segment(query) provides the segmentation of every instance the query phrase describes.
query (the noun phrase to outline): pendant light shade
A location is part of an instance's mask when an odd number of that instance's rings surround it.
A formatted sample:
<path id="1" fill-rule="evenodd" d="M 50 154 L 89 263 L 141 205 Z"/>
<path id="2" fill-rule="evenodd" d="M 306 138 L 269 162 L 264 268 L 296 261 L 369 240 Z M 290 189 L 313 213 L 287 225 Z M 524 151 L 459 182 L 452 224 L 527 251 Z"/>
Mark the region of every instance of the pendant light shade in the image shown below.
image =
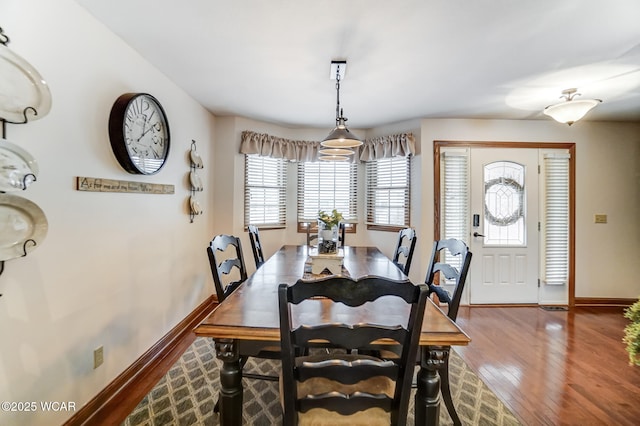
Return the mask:
<path id="1" fill-rule="evenodd" d="M 548 106 L 544 109 L 543 113 L 551 117 L 555 120 L 561 123 L 565 123 L 570 126 L 575 122 L 582 118 L 592 109 L 603 101 L 596 99 L 589 99 L 573 100 L 574 96 L 580 95 L 575 88 L 563 90 L 561 98 L 565 98 L 565 101 L 557 104 Z"/>
<path id="2" fill-rule="evenodd" d="M 330 148 L 353 148 L 361 145 L 364 143 L 358 139 L 350 132 L 346 126 L 344 117 L 339 117 L 337 125 L 321 143 L 322 146 Z"/>
<path id="3" fill-rule="evenodd" d="M 346 156 L 353 155 L 354 151 L 350 149 L 340 148 L 324 148 L 319 150 L 319 154 L 324 155 L 337 155 Z"/>
<path id="4" fill-rule="evenodd" d="M 335 69 L 336 89 L 337 94 L 336 117 L 336 126 L 321 143 L 321 146 L 328 148 L 341 149 L 344 153 L 338 154 L 334 152 L 331 156 L 341 156 L 354 154 L 352 149 L 363 144 L 363 142 L 353 135 L 346 126 L 347 119 L 343 115 L 343 111 L 340 107 L 340 98 L 339 94 L 340 86 L 340 75 L 345 73 L 346 65 L 346 61 L 332 61 L 332 74 Z M 344 161 L 348 160 L 345 156 L 343 160 L 328 160 L 331 161 Z M 347 150 L 352 151 L 348 154 L 343 151 Z M 322 149 L 319 153 L 325 154 Z M 326 160 L 321 157 L 320 159 Z"/>

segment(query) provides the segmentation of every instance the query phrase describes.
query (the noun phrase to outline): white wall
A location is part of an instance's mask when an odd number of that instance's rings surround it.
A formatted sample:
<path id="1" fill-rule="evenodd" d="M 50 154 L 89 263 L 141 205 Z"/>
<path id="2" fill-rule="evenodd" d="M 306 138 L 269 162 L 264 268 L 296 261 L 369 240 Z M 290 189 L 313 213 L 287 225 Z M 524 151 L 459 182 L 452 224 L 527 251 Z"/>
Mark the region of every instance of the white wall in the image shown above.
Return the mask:
<path id="1" fill-rule="evenodd" d="M 49 84 L 53 99 L 52 111 L 45 118 L 22 125 L 7 125 L 7 139 L 30 152 L 39 163 L 38 181 L 19 195 L 37 203 L 47 216 L 49 229 L 46 238 L 27 257 L 6 261 L 0 280 L 0 401 L 72 401 L 79 409 L 212 293 L 213 289 L 205 251 L 212 229 L 213 208 L 204 201 L 212 189 L 214 117 L 71 0 L 3 0 L 0 4 L 1 27 L 11 39 L 9 48 L 32 64 Z M 167 164 L 158 174 L 144 177 L 128 174 L 119 166 L 111 150 L 107 130 L 109 112 L 117 96 L 130 91 L 151 93 L 159 99 L 168 114 L 171 132 L 171 149 Z M 159 195 L 76 192 L 75 176 L 84 176 L 175 185 L 175 195 Z M 189 164 L 187 154 L 194 138 L 206 167 L 200 173 L 206 188 L 201 195 L 206 213 L 190 223 L 187 209 Z M 39 411 L 35 413 L 0 412 L 1 425 L 60 425 L 72 412 L 51 413 Z M 104 345 L 104 364 L 93 370 L 93 349 Z"/>

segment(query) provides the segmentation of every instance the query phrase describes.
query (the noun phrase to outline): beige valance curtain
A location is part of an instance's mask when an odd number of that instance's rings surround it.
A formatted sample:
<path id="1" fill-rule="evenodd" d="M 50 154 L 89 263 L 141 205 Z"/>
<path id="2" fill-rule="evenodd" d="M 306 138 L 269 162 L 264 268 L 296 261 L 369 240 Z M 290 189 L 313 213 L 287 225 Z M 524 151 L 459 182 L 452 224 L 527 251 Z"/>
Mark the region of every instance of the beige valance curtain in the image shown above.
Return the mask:
<path id="1" fill-rule="evenodd" d="M 370 139 L 366 139 L 360 149 L 359 157 L 361 161 L 371 161 L 383 158 L 387 158 L 412 155 L 416 155 L 415 138 L 411 133 L 404 133 L 400 134 L 379 137 Z"/>
<path id="2" fill-rule="evenodd" d="M 240 153 L 245 154 L 255 154 L 275 158 L 283 158 L 292 161 L 313 161 L 317 160 L 320 142 L 293 140 L 286 139 L 273 136 L 263 133 L 257 133 L 249 131 L 243 131 L 241 140 Z"/>
<path id="3" fill-rule="evenodd" d="M 243 130 L 241 139 L 240 154 L 256 154 L 276 158 L 282 158 L 292 161 L 308 162 L 317 160 L 319 155 L 318 151 L 321 147 L 320 142 L 293 140 L 281 138 L 262 133 L 257 133 Z M 365 140 L 363 145 L 356 149 L 356 157 L 363 161 L 371 161 L 377 159 L 398 156 L 416 155 L 414 135 L 410 134 L 399 134 L 374 138 Z"/>

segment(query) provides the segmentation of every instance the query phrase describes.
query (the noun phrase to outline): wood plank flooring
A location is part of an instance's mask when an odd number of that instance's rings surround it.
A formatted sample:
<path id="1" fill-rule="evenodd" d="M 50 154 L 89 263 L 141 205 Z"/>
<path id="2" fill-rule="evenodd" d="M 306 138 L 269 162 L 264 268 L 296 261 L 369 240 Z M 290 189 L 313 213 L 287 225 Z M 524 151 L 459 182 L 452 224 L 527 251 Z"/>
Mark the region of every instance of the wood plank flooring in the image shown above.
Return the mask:
<path id="1" fill-rule="evenodd" d="M 473 340 L 468 347 L 455 349 L 463 359 L 525 425 L 640 425 L 640 367 L 629 366 L 622 339 L 624 327 L 629 323 L 622 315 L 623 307 L 580 307 L 565 311 L 546 311 L 537 307 L 460 307 L 457 321 Z"/>

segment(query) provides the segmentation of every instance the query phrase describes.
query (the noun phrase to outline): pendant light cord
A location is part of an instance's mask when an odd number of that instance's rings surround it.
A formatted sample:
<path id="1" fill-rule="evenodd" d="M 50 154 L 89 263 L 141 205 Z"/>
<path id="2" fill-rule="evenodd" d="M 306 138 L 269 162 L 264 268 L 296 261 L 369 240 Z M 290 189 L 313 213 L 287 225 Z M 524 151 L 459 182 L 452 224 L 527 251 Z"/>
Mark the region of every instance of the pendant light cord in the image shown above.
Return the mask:
<path id="1" fill-rule="evenodd" d="M 346 122 L 347 120 L 346 118 L 342 117 L 343 112 L 340 108 L 340 98 L 339 94 L 340 86 L 340 69 L 338 65 L 336 72 L 336 87 L 337 95 L 336 116 L 336 126 L 340 125 L 340 121 Z"/>

